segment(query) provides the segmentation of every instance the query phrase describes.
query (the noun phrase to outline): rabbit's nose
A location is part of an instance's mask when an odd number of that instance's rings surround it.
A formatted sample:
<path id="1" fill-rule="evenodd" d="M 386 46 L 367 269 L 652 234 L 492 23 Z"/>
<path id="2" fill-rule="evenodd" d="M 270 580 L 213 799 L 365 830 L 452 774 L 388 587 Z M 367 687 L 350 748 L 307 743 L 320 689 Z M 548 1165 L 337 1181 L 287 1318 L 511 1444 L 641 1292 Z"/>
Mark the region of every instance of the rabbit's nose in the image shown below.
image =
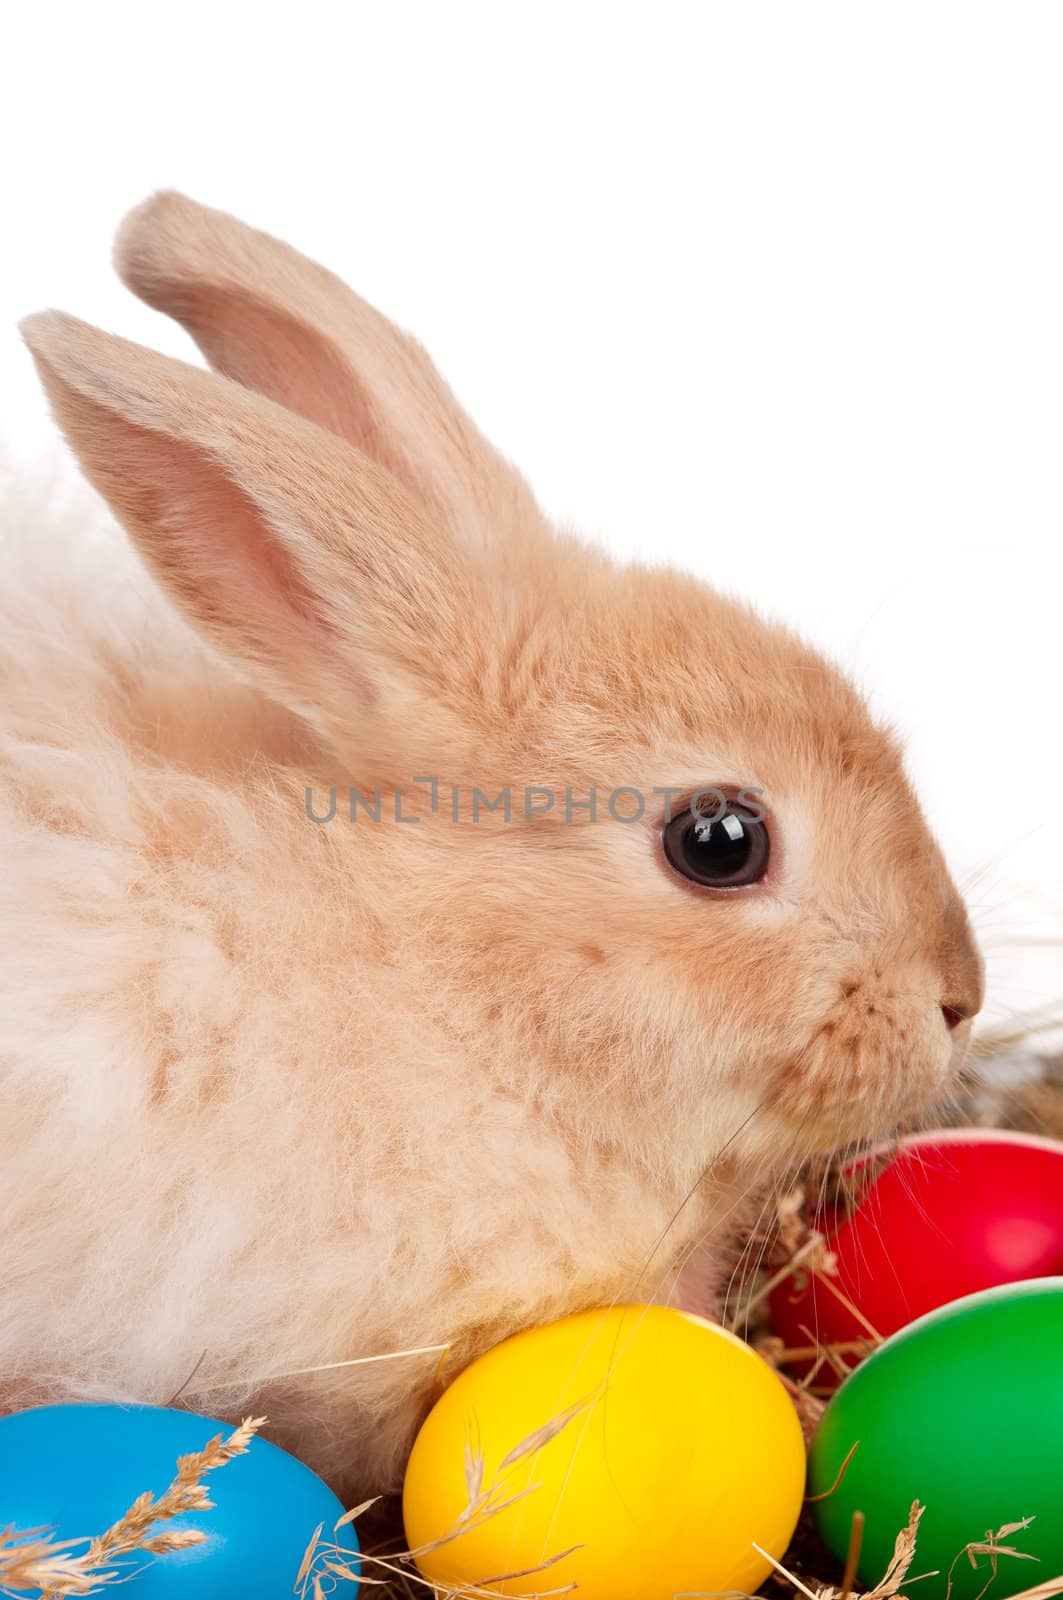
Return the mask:
<path id="1" fill-rule="evenodd" d="M 972 936 L 965 909 L 957 897 L 949 908 L 941 953 L 943 997 L 940 1002 L 940 1008 L 948 1029 L 953 1031 L 979 1012 L 984 998 L 984 968 L 982 958 Z"/>

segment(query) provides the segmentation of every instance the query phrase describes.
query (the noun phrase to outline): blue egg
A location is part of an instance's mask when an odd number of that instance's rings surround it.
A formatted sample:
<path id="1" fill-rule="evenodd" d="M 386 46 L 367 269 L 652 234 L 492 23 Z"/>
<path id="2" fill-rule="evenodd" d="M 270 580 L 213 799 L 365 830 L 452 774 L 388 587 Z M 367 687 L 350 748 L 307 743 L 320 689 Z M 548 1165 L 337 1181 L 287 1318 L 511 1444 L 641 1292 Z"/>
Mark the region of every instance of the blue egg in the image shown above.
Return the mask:
<path id="1" fill-rule="evenodd" d="M 0 1419 L 0 1526 L 26 1530 L 48 1527 L 61 1540 L 98 1535 L 116 1521 L 145 1489 L 159 1497 L 175 1476 L 178 1456 L 201 1450 L 218 1433 L 228 1436 L 234 1426 L 179 1410 L 158 1407 L 75 1404 L 33 1408 Z M 158 1530 L 195 1527 L 207 1535 L 204 1541 L 185 1550 L 153 1555 L 139 1551 L 122 1559 L 122 1593 L 138 1600 L 290 1600 L 299 1566 L 318 1525 L 323 1524 L 322 1538 L 354 1556 L 359 1547 L 351 1525 L 332 1533 L 344 1509 L 329 1487 L 292 1455 L 256 1436 L 247 1451 L 207 1474 L 204 1480 L 213 1509 L 184 1515 L 156 1525 Z M 328 1577 L 333 1593 L 354 1595 L 355 1582 Z"/>

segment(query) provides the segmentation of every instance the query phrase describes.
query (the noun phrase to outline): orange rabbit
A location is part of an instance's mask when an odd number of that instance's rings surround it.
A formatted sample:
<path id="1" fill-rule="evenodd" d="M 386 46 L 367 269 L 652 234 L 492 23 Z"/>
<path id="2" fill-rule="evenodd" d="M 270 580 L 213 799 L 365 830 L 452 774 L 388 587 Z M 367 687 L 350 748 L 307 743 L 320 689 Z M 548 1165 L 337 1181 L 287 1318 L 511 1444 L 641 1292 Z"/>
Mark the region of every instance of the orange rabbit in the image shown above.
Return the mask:
<path id="1" fill-rule="evenodd" d="M 96 579 L 8 582 L 0 652 L 5 709 L 0 747 L 0 1075 L 5 1287 L 0 1299 L 0 1356 L 6 1405 L 84 1396 L 166 1401 L 195 1369 L 182 1400 L 213 1414 L 268 1410 L 277 1436 L 347 1493 L 394 1486 L 433 1385 L 433 1356 L 278 1378 L 313 1366 L 447 1342 L 453 1368 L 516 1327 L 605 1300 L 681 1294 L 681 1265 L 699 1245 L 710 1261 L 749 1189 L 808 1153 L 887 1128 L 949 1089 L 982 996 L 981 968 L 964 912 L 887 733 L 873 725 L 857 692 L 802 640 L 676 571 L 623 567 L 545 522 L 524 480 L 482 439 L 419 347 L 330 275 L 279 242 L 172 193 L 135 210 L 118 237 L 117 267 L 130 288 L 192 332 L 214 372 L 165 358 L 52 311 L 29 319 L 24 330 L 62 431 L 133 542 Z"/>

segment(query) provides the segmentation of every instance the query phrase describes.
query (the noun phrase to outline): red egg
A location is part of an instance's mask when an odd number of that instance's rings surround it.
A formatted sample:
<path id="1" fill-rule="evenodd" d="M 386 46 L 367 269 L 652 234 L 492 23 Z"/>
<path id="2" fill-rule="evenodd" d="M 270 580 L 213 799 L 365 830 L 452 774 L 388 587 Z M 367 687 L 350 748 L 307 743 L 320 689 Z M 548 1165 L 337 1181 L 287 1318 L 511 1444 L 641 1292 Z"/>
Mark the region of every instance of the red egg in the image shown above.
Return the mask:
<path id="1" fill-rule="evenodd" d="M 798 1268 L 771 1295 L 773 1326 L 789 1349 L 807 1350 L 811 1346 L 853 1346 L 819 1362 L 813 1382 L 831 1387 L 866 1354 L 866 1340 L 874 1343 L 943 1304 L 992 1286 L 1026 1279 L 1063 1274 L 1063 1143 L 1005 1131 L 960 1129 L 922 1133 L 903 1141 L 890 1165 L 871 1183 L 852 1217 L 834 1226 L 828 1218 L 818 1222 L 838 1263 L 836 1276 Z M 811 1363 L 798 1358 L 794 1368 L 807 1374 Z M 855 1180 L 870 1157 L 850 1169 Z"/>

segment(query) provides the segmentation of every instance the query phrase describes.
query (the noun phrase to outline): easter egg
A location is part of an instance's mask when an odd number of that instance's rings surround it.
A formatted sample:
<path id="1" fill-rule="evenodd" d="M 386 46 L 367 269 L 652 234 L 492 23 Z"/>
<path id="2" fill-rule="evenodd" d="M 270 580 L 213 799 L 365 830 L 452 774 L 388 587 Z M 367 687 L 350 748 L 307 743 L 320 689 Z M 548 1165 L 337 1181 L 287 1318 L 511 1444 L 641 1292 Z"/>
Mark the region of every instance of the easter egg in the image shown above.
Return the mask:
<path id="1" fill-rule="evenodd" d="M 839 1389 L 824 1414 L 810 1454 L 810 1494 L 827 1496 L 814 1504 L 823 1539 L 840 1559 L 846 1554 L 854 1511 L 861 1510 L 866 1518 L 858 1572 L 868 1587 L 882 1579 L 914 1499 L 925 1505 L 912 1575 L 935 1572 L 902 1592 L 943 1600 L 952 1570 L 951 1600 L 975 1600 L 991 1577 L 987 1557 L 980 1555 L 976 1571 L 962 1552 L 969 1543 L 1029 1516 L 1035 1520 L 1003 1540 L 1040 1563 L 1001 1556 L 991 1595 L 997 1600 L 1063 1573 L 1063 1277 L 1053 1277 L 988 1289 L 933 1311 L 886 1341 Z M 829 1494 L 853 1445 L 856 1450 L 833 1493 Z"/>
<path id="2" fill-rule="evenodd" d="M 442 1587 L 484 1584 L 507 1595 L 529 1595 L 577 1584 L 580 1600 L 668 1600 L 680 1592 L 735 1590 L 753 1592 L 770 1569 L 753 1542 L 777 1557 L 786 1549 L 801 1508 L 806 1451 L 793 1407 L 775 1372 L 745 1344 L 715 1325 L 671 1308 L 628 1305 L 584 1312 L 513 1336 L 478 1359 L 443 1393 L 417 1436 L 406 1475 L 403 1503 L 407 1539 L 423 1575 Z"/>
<path id="3" fill-rule="evenodd" d="M 0 1525 L 26 1530 L 47 1528 L 58 1541 L 99 1535 L 116 1522 L 145 1490 L 160 1497 L 177 1474 L 177 1457 L 199 1451 L 218 1434 L 229 1437 L 234 1426 L 176 1409 L 142 1406 L 68 1404 L 29 1409 L 0 1419 Z M 296 1575 L 318 1525 L 324 1524 L 322 1539 L 353 1556 L 359 1546 L 350 1525 L 332 1533 L 344 1507 L 322 1481 L 291 1455 L 256 1435 L 245 1453 L 210 1471 L 203 1480 L 213 1509 L 186 1513 L 156 1525 L 156 1532 L 194 1528 L 207 1535 L 203 1542 L 159 1555 L 137 1551 L 107 1564 L 122 1576 L 121 1593 L 142 1600 L 229 1600 L 238 1595 L 254 1595 L 256 1600 L 290 1600 Z M 340 1579 L 337 1593 L 356 1594 L 356 1583 Z"/>
<path id="4" fill-rule="evenodd" d="M 1063 1144 L 1051 1140 L 996 1130 L 946 1130 L 917 1135 L 903 1142 L 887 1169 L 871 1181 L 849 1220 L 820 1221 L 837 1264 L 836 1276 L 799 1269 L 773 1291 L 771 1306 L 774 1328 L 791 1349 L 807 1348 L 811 1344 L 851 1346 L 836 1358 L 851 1368 L 868 1346 L 936 1307 L 991 1286 L 1063 1272 Z M 849 1170 L 858 1185 L 864 1160 Z M 823 1363 L 816 1378 L 828 1378 L 831 1368 Z"/>

